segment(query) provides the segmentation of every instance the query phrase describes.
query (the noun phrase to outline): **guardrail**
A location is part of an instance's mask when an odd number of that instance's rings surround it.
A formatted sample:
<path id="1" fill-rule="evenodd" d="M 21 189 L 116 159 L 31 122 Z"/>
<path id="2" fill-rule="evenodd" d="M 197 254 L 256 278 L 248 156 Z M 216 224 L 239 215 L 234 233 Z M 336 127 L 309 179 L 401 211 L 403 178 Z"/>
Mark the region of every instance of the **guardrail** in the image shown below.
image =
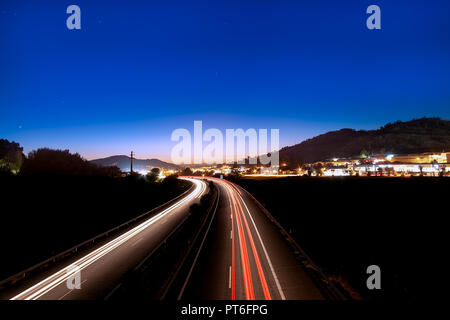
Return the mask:
<path id="1" fill-rule="evenodd" d="M 184 192 L 176 197 L 148 211 L 109 230 L 98 235 L 79 244 L 64 251 L 41 262 L 28 268 L 9 277 L 1 281 L 0 282 L 0 290 L 5 288 L 9 285 L 13 284 L 25 278 L 38 270 L 48 267 L 49 264 L 55 263 L 79 251 L 79 250 L 87 247 L 110 235 L 112 233 L 116 232 L 125 227 L 153 213 L 163 207 L 181 198 L 191 191 L 195 187 L 192 185 L 189 189 Z"/>
<path id="2" fill-rule="evenodd" d="M 184 265 L 199 237 L 207 222 L 213 208 L 215 206 L 213 214 L 210 220 L 210 226 L 214 218 L 217 207 L 219 202 L 220 192 L 218 188 L 213 185 L 209 185 L 209 188 L 215 188 L 212 191 L 214 195 L 210 205 L 207 210 L 204 218 L 201 224 L 194 237 L 190 240 L 190 244 L 178 267 L 167 282 L 167 284 L 160 297 L 159 296 L 160 300 L 164 300 L 166 297 L 168 292 L 171 288 L 181 269 Z M 195 265 L 196 261 L 201 249 L 202 245 L 200 243 L 200 248 L 194 261 L 189 272 L 188 277 L 185 282 L 186 284 L 189 279 L 190 274 Z M 205 233 L 202 243 L 205 239 L 209 231 L 209 227 L 208 227 Z M 182 295 L 183 287 L 182 290 L 179 295 L 180 296 Z"/>

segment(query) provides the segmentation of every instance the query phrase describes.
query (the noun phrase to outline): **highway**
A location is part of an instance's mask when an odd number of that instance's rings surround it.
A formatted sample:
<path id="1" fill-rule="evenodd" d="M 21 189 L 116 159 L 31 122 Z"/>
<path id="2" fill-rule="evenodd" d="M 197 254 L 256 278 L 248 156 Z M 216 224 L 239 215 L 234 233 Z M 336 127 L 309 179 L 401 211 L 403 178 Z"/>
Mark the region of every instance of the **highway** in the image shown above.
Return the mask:
<path id="1" fill-rule="evenodd" d="M 186 217 L 192 204 L 199 201 L 201 196 L 207 192 L 208 187 L 205 181 L 183 178 L 192 182 L 194 186 L 182 198 L 163 208 L 151 217 L 130 230 L 101 245 L 82 257 L 59 270 L 34 283 L 30 284 L 16 292 L 8 298 L 12 300 L 35 300 L 39 299 L 50 300 L 80 300 L 99 299 L 103 298 L 119 286 L 122 276 L 137 267 Z M 80 274 L 80 289 L 69 289 L 67 282 Z"/>
<path id="2" fill-rule="evenodd" d="M 242 188 L 226 180 L 213 178 L 205 178 L 213 181 L 218 188 L 220 197 L 215 214 L 208 231 L 204 243 L 197 252 L 198 257 L 195 261 L 178 296 L 178 299 L 250 300 L 297 299 L 320 300 L 324 298 L 319 290 L 300 264 L 296 259 L 289 245 L 275 225 L 258 206 L 253 198 L 248 195 Z M 298 214 L 298 210 L 288 214 Z"/>

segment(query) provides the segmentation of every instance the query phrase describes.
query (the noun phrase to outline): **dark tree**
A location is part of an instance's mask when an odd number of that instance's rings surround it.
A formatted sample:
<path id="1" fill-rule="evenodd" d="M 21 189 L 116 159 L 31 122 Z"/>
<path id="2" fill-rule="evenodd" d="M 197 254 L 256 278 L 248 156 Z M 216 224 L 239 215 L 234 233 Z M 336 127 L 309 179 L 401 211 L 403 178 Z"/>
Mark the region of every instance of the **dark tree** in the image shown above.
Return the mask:
<path id="1" fill-rule="evenodd" d="M 152 168 L 150 172 L 146 175 L 148 176 L 146 177 L 149 182 L 155 182 L 157 179 L 160 173 L 160 169 L 155 167 L 156 168 Z"/>
<path id="2" fill-rule="evenodd" d="M 22 165 L 24 156 L 23 155 L 23 148 L 17 143 L 13 141 L 11 142 L 5 139 L 0 139 L 0 169 L 2 172 L 11 173 L 9 172 L 17 173 L 20 169 Z"/>
<path id="3" fill-rule="evenodd" d="M 151 171 L 152 174 L 159 175 L 160 173 L 160 169 L 156 167 L 154 168 L 152 168 Z"/>
<path id="4" fill-rule="evenodd" d="M 315 171 L 317 176 L 322 176 L 322 172 L 323 166 L 321 163 L 318 163 L 314 165 L 314 171 Z"/>
<path id="5" fill-rule="evenodd" d="M 181 175 L 185 176 L 189 176 L 193 175 L 193 171 L 189 168 L 185 168 L 181 173 Z"/>

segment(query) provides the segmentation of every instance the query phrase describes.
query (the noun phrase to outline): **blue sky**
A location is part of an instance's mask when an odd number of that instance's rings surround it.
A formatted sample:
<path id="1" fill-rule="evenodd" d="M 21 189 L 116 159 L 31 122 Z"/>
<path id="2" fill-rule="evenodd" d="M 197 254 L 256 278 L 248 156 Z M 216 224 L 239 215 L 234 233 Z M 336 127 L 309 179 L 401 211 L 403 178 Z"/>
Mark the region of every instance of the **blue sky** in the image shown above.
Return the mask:
<path id="1" fill-rule="evenodd" d="M 90 158 L 127 153 L 133 149 L 139 158 L 156 157 L 170 161 L 170 133 L 177 128 L 193 129 L 193 120 L 202 120 L 204 128 L 280 128 L 280 146 L 294 144 L 318 134 L 346 127 L 361 129 L 376 128 L 388 122 L 428 116 L 450 117 L 450 1 L 314 1 L 135 1 L 102 1 L 98 0 L 44 1 L 2 0 L 0 7 L 0 137 L 20 142 L 27 152 L 39 147 L 66 148 Z M 371 31 L 366 28 L 366 8 L 373 3 L 381 7 L 382 29 Z M 81 30 L 67 30 L 66 25 L 66 9 L 71 3 L 81 7 Z"/>

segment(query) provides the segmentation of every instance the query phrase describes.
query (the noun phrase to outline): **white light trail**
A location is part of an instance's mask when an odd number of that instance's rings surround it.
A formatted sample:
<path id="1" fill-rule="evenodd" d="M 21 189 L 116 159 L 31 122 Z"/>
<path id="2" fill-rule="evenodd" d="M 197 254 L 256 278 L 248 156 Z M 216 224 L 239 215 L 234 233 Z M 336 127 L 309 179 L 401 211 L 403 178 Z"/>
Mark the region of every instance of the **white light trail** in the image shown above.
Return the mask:
<path id="1" fill-rule="evenodd" d="M 206 189 L 206 185 L 203 181 L 187 178 L 182 178 L 182 179 L 191 181 L 195 186 L 194 191 L 168 208 L 115 239 L 111 241 L 68 266 L 13 297 L 9 300 L 35 300 L 47 293 L 65 281 L 77 270 L 82 270 L 124 243 L 149 227 L 175 209 L 181 206 L 187 202 L 203 194 Z"/>

